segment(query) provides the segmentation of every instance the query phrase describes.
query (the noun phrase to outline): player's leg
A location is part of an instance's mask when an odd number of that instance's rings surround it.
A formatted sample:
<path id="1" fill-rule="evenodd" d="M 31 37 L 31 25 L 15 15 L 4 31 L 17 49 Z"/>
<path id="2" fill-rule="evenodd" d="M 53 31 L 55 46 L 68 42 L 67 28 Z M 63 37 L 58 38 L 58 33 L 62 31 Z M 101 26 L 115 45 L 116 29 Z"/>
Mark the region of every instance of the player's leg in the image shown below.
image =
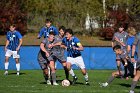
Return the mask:
<path id="1" fill-rule="evenodd" d="M 44 79 L 45 79 L 47 84 L 50 85 L 51 85 L 51 83 L 48 76 L 48 65 L 49 61 L 45 58 L 43 57 L 41 53 L 39 53 L 37 59 L 40 66 L 43 72 Z"/>
<path id="2" fill-rule="evenodd" d="M 9 57 L 7 55 L 5 58 L 5 65 L 4 63 L 5 67 L 5 71 L 4 75 L 8 75 L 8 68 L 9 64 L 8 60 L 9 62 Z"/>
<path id="3" fill-rule="evenodd" d="M 120 72 L 122 75 L 122 71 L 118 72 L 120 71 L 116 71 L 111 73 L 113 74 L 108 78 L 107 82 L 103 83 L 101 83 L 101 87 L 106 87 L 110 84 L 112 83 L 115 78 L 115 77 L 120 76 Z"/>
<path id="4" fill-rule="evenodd" d="M 65 73 L 66 79 L 69 80 L 69 71 L 67 67 L 66 60 L 67 59 L 63 56 L 65 55 L 61 55 L 61 54 L 57 56 L 58 61 L 61 63 L 64 69 Z"/>
<path id="5" fill-rule="evenodd" d="M 85 82 L 86 80 L 86 85 L 89 85 L 88 78 L 88 74 L 86 70 L 84 62 L 82 57 L 80 56 L 76 58 L 75 61 L 76 65 L 80 68 L 82 73 L 84 76 Z"/>
<path id="6" fill-rule="evenodd" d="M 136 74 L 136 62 L 133 63 L 134 69 L 134 77 Z"/>
<path id="7" fill-rule="evenodd" d="M 51 82 L 48 75 L 48 67 L 47 63 L 45 63 L 42 65 L 43 67 L 43 75 L 45 79 L 47 84 L 50 85 L 51 85 Z M 45 66 L 43 66 L 43 65 L 44 65 Z"/>
<path id="8" fill-rule="evenodd" d="M 5 65 L 4 63 L 5 67 L 5 71 L 4 75 L 8 75 L 8 71 L 9 63 L 9 57 L 11 57 L 12 53 L 12 51 L 11 50 L 7 50 L 5 54 Z"/>
<path id="9" fill-rule="evenodd" d="M 19 75 L 20 69 L 20 67 L 19 58 L 15 58 L 16 63 L 17 75 Z"/>
<path id="10" fill-rule="evenodd" d="M 140 79 L 140 70 L 137 70 L 136 73 L 135 77 L 134 77 L 131 85 L 130 92 L 128 93 L 134 93 L 134 90 L 137 84 L 139 79 Z"/>
<path id="11" fill-rule="evenodd" d="M 19 75 L 20 69 L 20 64 L 19 59 L 20 57 L 18 53 L 16 52 L 18 51 L 13 51 L 13 58 L 15 59 L 16 63 L 17 75 Z"/>
<path id="12" fill-rule="evenodd" d="M 51 60 L 49 65 L 51 70 L 51 74 L 53 83 L 53 85 L 58 85 L 56 82 L 56 73 L 55 66 L 55 62 L 52 60 Z"/>
<path id="13" fill-rule="evenodd" d="M 128 75 L 132 77 L 130 78 L 134 78 L 134 65 L 130 62 L 128 62 L 128 68 L 129 74 Z"/>
<path id="14" fill-rule="evenodd" d="M 67 81 L 68 79 L 69 81 L 69 71 L 67 67 L 66 61 L 61 61 L 61 63 L 63 66 L 65 73 Z"/>
<path id="15" fill-rule="evenodd" d="M 73 70 L 71 67 L 74 63 L 75 64 L 74 58 L 68 57 L 67 58 L 67 64 L 66 62 L 67 66 L 67 70 L 68 69 L 70 74 L 72 75 L 73 79 L 72 83 L 75 84 L 77 80 L 78 79 Z"/>

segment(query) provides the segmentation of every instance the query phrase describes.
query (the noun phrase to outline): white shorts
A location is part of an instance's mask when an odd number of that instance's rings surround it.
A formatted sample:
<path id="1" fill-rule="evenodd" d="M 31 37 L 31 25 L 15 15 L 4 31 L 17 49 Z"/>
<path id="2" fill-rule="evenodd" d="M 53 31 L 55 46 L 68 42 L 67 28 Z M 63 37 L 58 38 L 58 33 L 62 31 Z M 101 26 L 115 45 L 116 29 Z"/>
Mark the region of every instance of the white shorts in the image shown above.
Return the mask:
<path id="1" fill-rule="evenodd" d="M 13 51 L 8 49 L 6 52 L 5 56 L 10 57 L 13 55 L 13 58 L 20 58 L 20 55 L 16 52 L 18 51 Z"/>
<path id="2" fill-rule="evenodd" d="M 73 65 L 74 64 L 80 68 L 81 69 L 85 69 L 85 66 L 82 56 L 79 56 L 75 58 L 71 57 L 67 57 L 67 62 L 71 63 Z"/>

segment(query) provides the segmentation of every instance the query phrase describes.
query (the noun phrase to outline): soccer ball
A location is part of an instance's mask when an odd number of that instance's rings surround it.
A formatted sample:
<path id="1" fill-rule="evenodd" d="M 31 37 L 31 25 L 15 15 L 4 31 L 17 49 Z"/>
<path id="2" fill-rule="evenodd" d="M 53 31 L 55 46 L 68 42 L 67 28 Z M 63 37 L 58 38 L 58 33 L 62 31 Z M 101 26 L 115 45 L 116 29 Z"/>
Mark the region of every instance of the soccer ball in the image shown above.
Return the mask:
<path id="1" fill-rule="evenodd" d="M 68 87 L 66 86 L 70 86 L 70 84 L 69 80 L 64 79 L 64 80 L 61 82 L 62 86 Z"/>

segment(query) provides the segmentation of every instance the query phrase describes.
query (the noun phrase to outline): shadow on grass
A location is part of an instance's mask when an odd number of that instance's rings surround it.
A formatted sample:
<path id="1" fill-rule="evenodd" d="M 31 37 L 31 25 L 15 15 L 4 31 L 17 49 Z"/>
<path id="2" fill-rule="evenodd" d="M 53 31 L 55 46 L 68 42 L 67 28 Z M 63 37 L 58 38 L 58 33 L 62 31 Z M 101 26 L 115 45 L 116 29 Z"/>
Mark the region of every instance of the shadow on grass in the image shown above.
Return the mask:
<path id="1" fill-rule="evenodd" d="M 16 75 L 18 73 L 8 73 L 8 75 Z M 20 73 L 20 75 L 23 75 L 27 73 L 25 73 Z"/>
<path id="2" fill-rule="evenodd" d="M 122 84 L 124 83 L 120 84 L 121 86 L 130 87 L 132 86 L 129 84 Z M 140 86 L 136 86 L 137 89 L 140 89 Z"/>
<path id="3" fill-rule="evenodd" d="M 80 85 L 85 85 L 85 84 L 80 82 L 76 82 L 73 86 Z M 56 82 L 62 84 L 60 83 L 64 80 L 56 80 Z M 40 84 L 48 84 L 45 82 L 40 82 Z M 70 81 L 71 86 L 72 85 L 72 81 Z M 51 82 L 52 84 L 52 81 Z"/>

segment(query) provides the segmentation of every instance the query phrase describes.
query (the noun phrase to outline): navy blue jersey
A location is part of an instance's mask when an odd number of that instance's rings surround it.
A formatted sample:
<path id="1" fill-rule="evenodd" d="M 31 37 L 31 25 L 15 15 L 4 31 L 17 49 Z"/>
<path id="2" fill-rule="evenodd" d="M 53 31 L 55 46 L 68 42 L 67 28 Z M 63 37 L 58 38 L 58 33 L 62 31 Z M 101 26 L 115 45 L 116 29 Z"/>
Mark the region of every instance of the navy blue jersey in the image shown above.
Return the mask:
<path id="1" fill-rule="evenodd" d="M 8 44 L 7 48 L 13 51 L 16 51 L 16 47 L 17 48 L 19 44 L 19 40 L 23 37 L 22 36 L 19 32 L 15 30 L 15 31 L 12 32 L 10 31 L 7 32 L 7 36 L 6 37 L 9 42 L 9 46 Z"/>
<path id="2" fill-rule="evenodd" d="M 58 35 L 59 34 L 57 28 L 53 26 L 50 26 L 49 28 L 45 26 L 43 27 L 42 27 L 38 35 L 38 36 L 40 39 L 43 35 L 45 39 L 46 38 L 48 37 L 50 32 L 54 32 L 55 35 Z"/>
<path id="3" fill-rule="evenodd" d="M 73 57 L 74 58 L 80 56 L 81 56 L 81 52 L 78 50 L 72 48 L 74 47 L 78 48 L 78 46 L 79 42 L 80 43 L 79 39 L 76 37 L 72 37 L 72 39 L 71 40 L 67 40 L 66 36 L 65 38 L 63 38 L 62 42 L 67 48 L 67 56 L 69 57 Z"/>

